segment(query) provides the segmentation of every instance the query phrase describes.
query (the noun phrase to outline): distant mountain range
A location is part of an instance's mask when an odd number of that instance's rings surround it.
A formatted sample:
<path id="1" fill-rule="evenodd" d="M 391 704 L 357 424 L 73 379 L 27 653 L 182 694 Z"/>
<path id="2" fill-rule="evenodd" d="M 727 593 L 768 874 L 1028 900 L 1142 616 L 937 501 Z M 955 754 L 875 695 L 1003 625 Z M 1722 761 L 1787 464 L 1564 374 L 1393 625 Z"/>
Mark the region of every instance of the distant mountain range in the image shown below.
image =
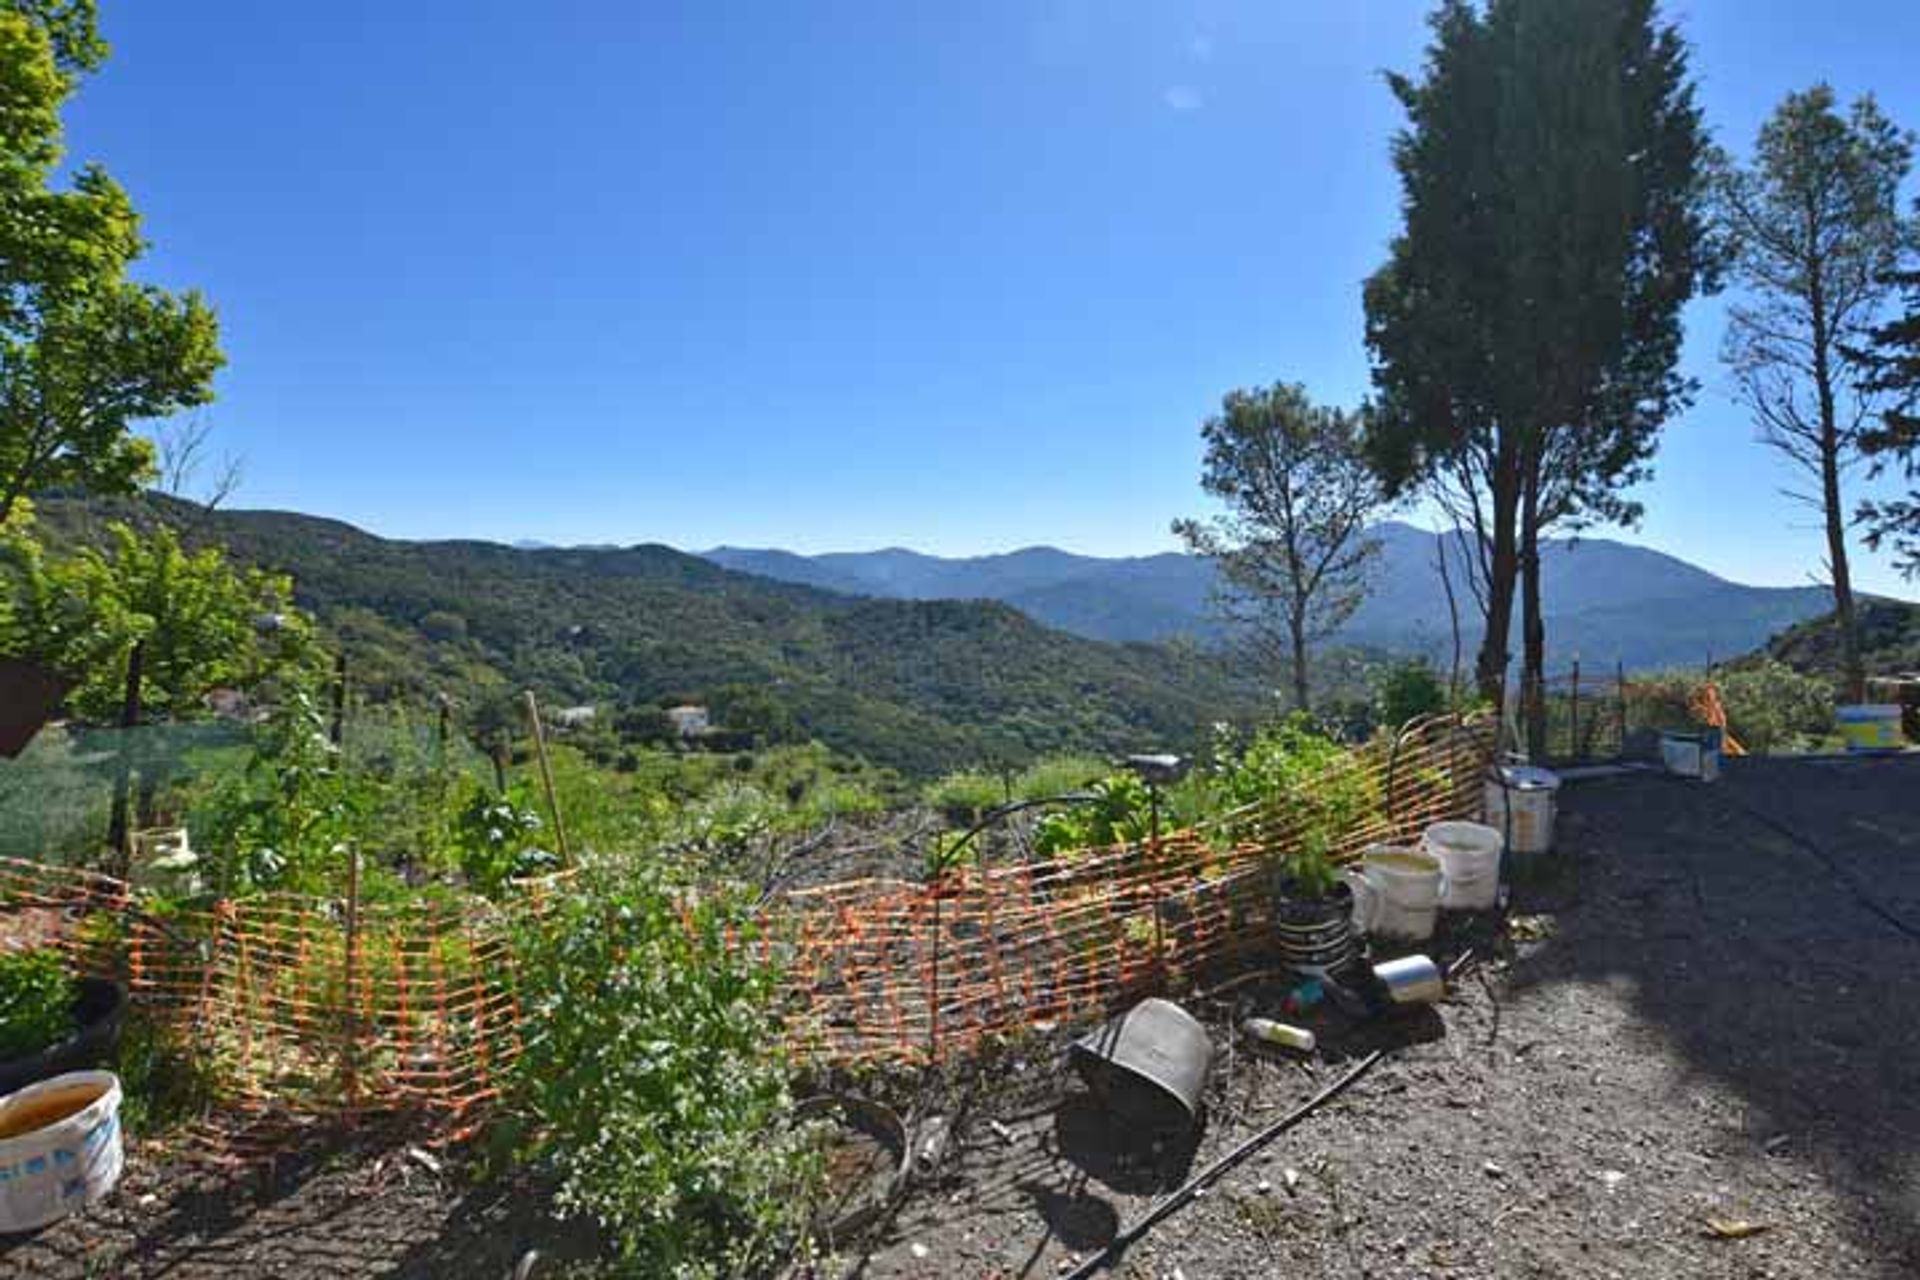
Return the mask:
<path id="1" fill-rule="evenodd" d="M 664 546 L 519 548 L 474 541 L 409 542 L 383 539 L 338 521 L 287 512 L 189 509 L 157 494 L 137 501 L 47 498 L 37 508 L 41 527 L 54 546 L 98 543 L 107 520 L 175 523 L 243 562 L 292 574 L 296 598 L 350 661 L 353 687 L 370 698 L 430 708 L 444 692 L 469 709 L 529 687 L 554 706 L 590 702 L 613 710 L 693 700 L 713 705 L 725 722 L 743 700 L 775 707 L 806 736 L 913 775 L 1055 751 L 1193 750 L 1216 720 L 1251 720 L 1272 705 L 1267 682 L 1225 656 L 1176 646 L 1107 643 L 1049 628 L 995 601 L 872 599 L 743 574 Z"/>
<path id="2" fill-rule="evenodd" d="M 1047 625 L 1095 639 L 1126 642 L 1190 637 L 1208 643 L 1222 634 L 1210 602 L 1215 573 L 1204 559 L 1178 553 L 1103 559 L 1040 546 L 980 557 L 942 558 L 899 548 L 808 556 L 781 550 L 720 547 L 699 554 L 735 571 L 845 594 L 894 599 L 987 599 L 1002 602 Z M 1550 666 L 1562 669 L 1577 655 L 1589 664 L 1647 669 L 1737 656 L 1758 648 L 1778 631 L 1827 612 L 1831 599 L 1821 587 L 1769 588 L 1734 583 L 1668 554 L 1607 539 L 1552 540 L 1542 549 Z M 1383 545 L 1368 597 L 1337 641 L 1391 652 L 1441 654 L 1452 648 L 1446 601 L 1436 566 L 1440 535 L 1400 522 L 1386 522 L 1376 529 Z M 1468 662 L 1479 637 L 1456 557 L 1453 561 Z"/>

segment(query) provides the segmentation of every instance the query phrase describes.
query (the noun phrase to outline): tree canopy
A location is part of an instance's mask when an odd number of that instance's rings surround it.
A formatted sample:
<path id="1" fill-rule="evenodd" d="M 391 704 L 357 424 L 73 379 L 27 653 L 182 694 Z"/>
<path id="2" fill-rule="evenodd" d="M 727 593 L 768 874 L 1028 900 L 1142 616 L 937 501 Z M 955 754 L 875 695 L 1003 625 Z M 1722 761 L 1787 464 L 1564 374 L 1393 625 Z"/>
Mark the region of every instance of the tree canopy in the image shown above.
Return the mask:
<path id="1" fill-rule="evenodd" d="M 83 73 L 105 57 L 91 0 L 13 0 L 0 6 L 0 525 L 19 514 L 31 492 L 54 486 L 76 485 L 107 493 L 129 493 L 150 473 L 154 454 L 150 443 L 132 433 L 136 424 L 211 400 L 213 375 L 222 362 L 213 311 L 195 291 L 178 294 L 128 279 L 129 268 L 145 250 L 136 213 L 125 191 L 97 164 L 82 165 L 67 188 L 53 186 L 63 156 L 60 111 Z"/>
<path id="2" fill-rule="evenodd" d="M 1848 355 L 1865 373 L 1864 388 L 1887 399 L 1879 420 L 1862 431 L 1859 447 L 1870 460 L 1875 476 L 1896 472 L 1909 486 L 1908 496 L 1864 501 L 1857 512 L 1870 547 L 1892 546 L 1900 572 L 1909 579 L 1920 577 L 1920 497 L 1911 488 L 1920 477 L 1920 268 L 1893 272 L 1888 281 L 1904 291 L 1906 311 L 1872 331 L 1864 348 L 1850 349 Z M 1912 221 L 1920 225 L 1919 209 Z"/>
<path id="3" fill-rule="evenodd" d="M 1367 533 L 1367 525 L 1382 504 L 1381 490 L 1360 449 L 1362 415 L 1314 404 L 1300 383 L 1229 392 L 1219 414 L 1205 422 L 1202 488 L 1227 508 L 1213 520 L 1180 520 L 1172 526 L 1194 552 L 1212 558 L 1220 572 L 1219 603 L 1223 613 L 1262 656 L 1279 656 L 1289 669 L 1296 708 L 1306 709 L 1309 699 L 1309 645 L 1336 632 L 1365 598 L 1365 569 L 1380 547 Z"/>
<path id="4" fill-rule="evenodd" d="M 1690 399 L 1694 386 L 1677 372 L 1683 304 L 1714 279 L 1702 210 L 1705 134 L 1688 75 L 1685 43 L 1648 0 L 1446 0 L 1432 17 L 1433 38 L 1422 77 L 1387 77 L 1409 120 L 1392 149 L 1402 188 L 1403 229 L 1364 292 L 1378 405 L 1368 440 L 1369 454 L 1391 493 L 1440 487 L 1463 513 L 1485 567 L 1487 628 L 1477 669 L 1483 693 L 1498 699 L 1504 687 L 1514 583 L 1525 574 L 1528 666 L 1537 675 L 1545 643 L 1539 609 L 1537 540 L 1548 527 L 1634 522 L 1640 509 L 1625 490 L 1647 476 L 1659 429 Z"/>
<path id="5" fill-rule="evenodd" d="M 1821 512 L 1849 695 L 1858 698 L 1864 673 L 1860 659 L 1846 533 L 1851 517 L 1841 486 L 1877 416 L 1872 385 L 1843 357 L 1846 348 L 1863 344 L 1895 288 L 1891 275 L 1914 229 L 1899 213 L 1899 189 L 1912 163 L 1913 143 L 1866 95 L 1842 114 L 1828 85 L 1787 95 L 1761 129 L 1749 168 L 1721 161 L 1714 180 L 1715 211 L 1742 295 L 1731 308 L 1723 356 L 1765 442 L 1783 455 L 1813 489 L 1788 491 Z"/>

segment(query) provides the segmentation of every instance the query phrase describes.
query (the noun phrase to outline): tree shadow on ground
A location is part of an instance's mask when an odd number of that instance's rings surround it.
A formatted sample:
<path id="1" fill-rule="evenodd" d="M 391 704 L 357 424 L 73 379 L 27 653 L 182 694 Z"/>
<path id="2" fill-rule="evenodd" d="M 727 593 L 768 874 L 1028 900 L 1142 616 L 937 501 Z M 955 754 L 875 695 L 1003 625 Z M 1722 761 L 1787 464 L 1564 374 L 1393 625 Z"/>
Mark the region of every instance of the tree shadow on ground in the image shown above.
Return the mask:
<path id="1" fill-rule="evenodd" d="M 1548 998 L 1567 983 L 1614 990 L 1692 1072 L 1727 1085 L 1744 1101 L 1744 1116 L 1717 1132 L 1709 1161 L 1798 1161 L 1841 1207 L 1841 1227 L 1892 1276 L 1920 1275 L 1920 1110 L 1911 1096 L 1920 1079 L 1920 784 L 1920 758 L 1834 761 L 1757 760 L 1731 762 L 1720 782 L 1705 785 L 1641 774 L 1564 789 L 1559 847 L 1571 864 L 1550 883 L 1518 886 L 1514 912 L 1558 911 L 1550 938 L 1524 950 L 1512 973 L 1517 992 Z"/>

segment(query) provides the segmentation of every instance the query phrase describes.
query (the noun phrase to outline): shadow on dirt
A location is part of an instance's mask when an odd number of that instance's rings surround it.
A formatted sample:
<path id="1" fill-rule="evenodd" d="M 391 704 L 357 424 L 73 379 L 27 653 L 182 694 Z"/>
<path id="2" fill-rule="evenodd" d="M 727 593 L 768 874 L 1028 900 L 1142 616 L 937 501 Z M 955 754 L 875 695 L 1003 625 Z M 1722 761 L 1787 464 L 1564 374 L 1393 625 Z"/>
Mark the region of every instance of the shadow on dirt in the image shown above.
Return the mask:
<path id="1" fill-rule="evenodd" d="M 1709 1159 L 1796 1161 L 1845 1206 L 1845 1228 L 1891 1277 L 1920 1274 L 1920 1111 L 1911 1098 L 1920 1073 L 1920 792 L 1920 757 L 1832 761 L 1756 760 L 1730 762 L 1720 782 L 1702 785 L 1643 774 L 1565 788 L 1559 845 L 1571 863 L 1552 885 L 1521 885 L 1513 906 L 1517 913 L 1560 910 L 1552 937 L 1524 954 L 1512 972 L 1515 988 L 1543 990 L 1565 983 L 1630 986 L 1626 1000 L 1637 1016 L 1652 1024 L 1689 1069 L 1729 1085 L 1745 1101 L 1745 1114 Z"/>

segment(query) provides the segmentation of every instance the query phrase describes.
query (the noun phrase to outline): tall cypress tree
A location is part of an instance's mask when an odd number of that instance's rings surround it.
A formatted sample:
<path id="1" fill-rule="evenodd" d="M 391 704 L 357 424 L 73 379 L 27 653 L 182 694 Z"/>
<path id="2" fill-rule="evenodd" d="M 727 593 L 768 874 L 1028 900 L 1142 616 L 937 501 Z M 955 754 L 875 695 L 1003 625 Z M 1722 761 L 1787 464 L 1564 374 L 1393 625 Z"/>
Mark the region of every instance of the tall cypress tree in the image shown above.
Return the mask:
<path id="1" fill-rule="evenodd" d="M 1391 493 L 1438 487 L 1465 519 L 1481 557 L 1486 629 L 1476 667 L 1481 692 L 1498 701 L 1504 694 L 1515 590 L 1521 586 L 1526 676 L 1538 678 L 1546 661 L 1538 546 L 1549 529 L 1637 521 L 1641 509 L 1623 491 L 1648 475 L 1660 426 L 1689 402 L 1695 387 L 1677 373 L 1683 304 L 1713 283 L 1714 265 L 1703 218 L 1705 138 L 1681 37 L 1648 0 L 1446 0 L 1431 19 L 1433 38 L 1421 77 L 1388 77 L 1409 121 L 1392 148 L 1403 191 L 1403 228 L 1366 289 L 1367 336 L 1380 403 L 1369 439 L 1369 455 Z"/>

